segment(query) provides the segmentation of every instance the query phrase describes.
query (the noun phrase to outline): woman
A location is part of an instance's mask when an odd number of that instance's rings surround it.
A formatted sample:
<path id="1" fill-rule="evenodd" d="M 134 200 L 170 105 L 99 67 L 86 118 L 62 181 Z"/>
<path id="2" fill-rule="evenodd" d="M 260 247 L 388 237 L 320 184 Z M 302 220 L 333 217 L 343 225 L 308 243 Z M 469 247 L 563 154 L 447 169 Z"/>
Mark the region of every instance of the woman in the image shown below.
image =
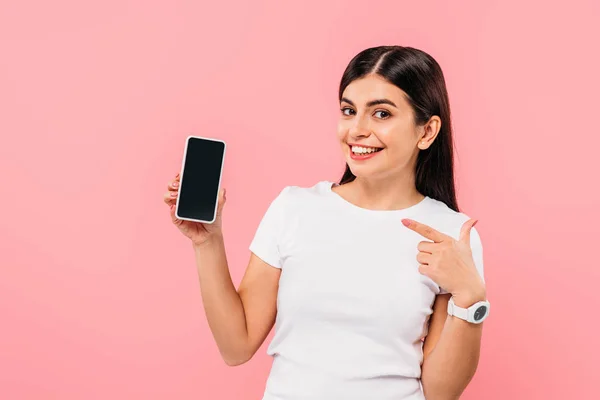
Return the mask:
<path id="1" fill-rule="evenodd" d="M 288 399 L 458 399 L 474 374 L 479 359 L 482 322 L 489 312 L 484 281 L 482 245 L 473 220 L 458 211 L 453 176 L 453 147 L 448 97 L 441 68 L 431 56 L 412 47 L 384 46 L 364 50 L 351 61 L 343 75 L 339 91 L 341 111 L 337 135 L 348 165 L 339 183 L 322 181 L 309 188 L 288 186 L 273 200 L 259 225 L 250 247 L 250 262 L 237 292 L 228 271 L 220 221 L 226 193 L 220 193 L 218 219 L 211 226 L 176 219 L 174 213 L 179 177 L 174 178 L 165 197 L 174 223 L 194 244 L 203 301 L 209 325 L 224 360 L 229 365 L 240 365 L 254 356 L 275 323 L 275 334 L 267 352 L 274 358 L 263 400 Z"/>

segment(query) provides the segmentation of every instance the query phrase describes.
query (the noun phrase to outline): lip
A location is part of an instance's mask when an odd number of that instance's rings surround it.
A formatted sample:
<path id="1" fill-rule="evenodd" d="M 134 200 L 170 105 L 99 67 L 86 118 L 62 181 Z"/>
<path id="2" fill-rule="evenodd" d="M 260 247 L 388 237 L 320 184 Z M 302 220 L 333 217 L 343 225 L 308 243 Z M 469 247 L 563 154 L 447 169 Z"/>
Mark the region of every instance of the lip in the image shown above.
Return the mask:
<path id="1" fill-rule="evenodd" d="M 356 146 L 368 148 L 381 148 L 383 147 L 375 146 L 371 146 L 363 144 L 353 143 L 346 143 L 350 146 Z"/>
<path id="2" fill-rule="evenodd" d="M 379 147 L 355 144 L 349 144 L 349 148 L 350 154 L 351 159 L 359 161 L 362 160 L 366 160 L 372 158 L 383 151 L 385 149 L 380 147 Z M 358 146 L 368 148 L 381 148 L 382 150 L 375 152 L 367 154 L 361 155 L 357 155 L 352 152 L 351 146 Z"/>

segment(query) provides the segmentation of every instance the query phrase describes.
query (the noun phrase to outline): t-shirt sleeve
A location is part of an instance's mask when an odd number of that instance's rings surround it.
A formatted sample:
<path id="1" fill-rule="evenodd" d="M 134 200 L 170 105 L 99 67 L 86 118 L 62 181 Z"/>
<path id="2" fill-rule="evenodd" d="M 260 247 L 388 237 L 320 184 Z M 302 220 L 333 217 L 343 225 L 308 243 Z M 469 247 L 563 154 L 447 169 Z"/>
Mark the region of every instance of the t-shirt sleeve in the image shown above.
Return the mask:
<path id="1" fill-rule="evenodd" d="M 472 227 L 470 234 L 472 255 L 477 271 L 485 283 L 484 276 L 483 248 L 480 236 L 475 227 Z M 440 286 L 440 290 L 439 294 L 445 294 L 450 293 Z"/>
<path id="2" fill-rule="evenodd" d="M 260 222 L 249 247 L 250 251 L 267 263 L 276 268 L 282 268 L 281 246 L 282 230 L 284 226 L 284 220 L 286 213 L 286 195 L 290 188 L 286 186 L 271 203 L 267 209 Z"/>

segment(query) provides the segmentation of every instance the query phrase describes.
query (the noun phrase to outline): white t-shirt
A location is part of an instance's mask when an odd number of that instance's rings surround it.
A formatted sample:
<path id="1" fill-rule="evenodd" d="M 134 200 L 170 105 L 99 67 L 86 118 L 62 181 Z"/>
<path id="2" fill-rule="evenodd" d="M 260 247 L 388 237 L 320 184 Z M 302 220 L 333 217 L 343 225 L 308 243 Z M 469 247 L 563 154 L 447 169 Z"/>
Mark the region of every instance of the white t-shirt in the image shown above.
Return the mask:
<path id="1" fill-rule="evenodd" d="M 427 333 L 427 326 L 436 294 L 447 293 L 432 280 L 418 272 L 417 244 L 429 240 L 402 225 L 401 219 L 406 217 L 428 225 L 437 230 L 458 239 L 462 224 L 469 219 L 467 215 L 453 211 L 440 201 L 427 197 L 416 205 L 400 210 L 369 210 L 352 204 L 331 190 L 333 182 L 322 181 L 309 188 L 288 186 L 273 200 L 257 228 L 250 250 L 271 266 L 281 269 L 274 336 L 266 352 L 274 358 L 262 400 L 366 400 L 424 400 L 420 382 L 423 339 Z M 474 260 L 480 274 L 483 279 L 483 257 L 480 237 L 474 227 L 471 231 L 471 244 Z"/>

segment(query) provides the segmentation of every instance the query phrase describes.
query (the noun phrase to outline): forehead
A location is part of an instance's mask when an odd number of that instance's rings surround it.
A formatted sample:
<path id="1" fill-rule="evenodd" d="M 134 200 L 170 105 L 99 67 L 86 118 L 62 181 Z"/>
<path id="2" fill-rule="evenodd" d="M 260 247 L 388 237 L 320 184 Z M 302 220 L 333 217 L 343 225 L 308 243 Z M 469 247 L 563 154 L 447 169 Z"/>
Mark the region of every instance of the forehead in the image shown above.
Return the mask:
<path id="1" fill-rule="evenodd" d="M 391 100 L 399 106 L 407 104 L 405 97 L 405 92 L 400 89 L 383 78 L 376 75 L 372 75 L 352 81 L 345 89 L 342 97 L 345 97 L 352 101 L 359 106 L 365 105 L 368 101 L 378 99 L 387 99 Z"/>

